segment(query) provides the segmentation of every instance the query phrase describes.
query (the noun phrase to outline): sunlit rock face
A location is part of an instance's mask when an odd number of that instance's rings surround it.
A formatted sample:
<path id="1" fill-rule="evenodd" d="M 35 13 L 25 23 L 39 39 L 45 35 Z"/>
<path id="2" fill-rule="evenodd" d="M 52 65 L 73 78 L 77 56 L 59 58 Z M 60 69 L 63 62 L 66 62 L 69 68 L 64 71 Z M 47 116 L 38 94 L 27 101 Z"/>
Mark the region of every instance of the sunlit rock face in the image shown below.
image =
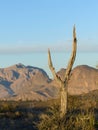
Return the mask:
<path id="1" fill-rule="evenodd" d="M 57 98 L 59 95 L 60 86 L 58 85 L 54 79 L 50 79 L 46 72 L 43 69 L 35 67 L 30 66 L 26 66 L 22 64 L 17 64 L 7 68 L 1 68 L 0 71 L 0 100 L 47 100 L 53 98 Z M 71 95 L 77 95 L 87 93 L 94 90 L 98 90 L 98 69 L 96 69 L 86 65 L 82 65 L 74 68 L 71 73 L 69 82 L 68 83 L 68 93 Z M 64 69 L 62 69 L 57 73 L 62 79 L 63 81 L 65 71 L 67 71 Z"/>
<path id="2" fill-rule="evenodd" d="M 83 94 L 83 93 L 87 93 L 93 90 L 97 90 L 98 88 L 98 69 L 96 69 L 86 65 L 80 65 L 82 66 L 78 66 L 73 69 L 71 73 L 70 79 L 68 85 L 68 93 L 72 95 Z M 65 69 L 61 69 L 58 73 L 61 77 L 63 80 Z"/>
<path id="3" fill-rule="evenodd" d="M 45 71 L 40 68 L 29 66 L 25 66 L 22 64 L 18 64 L 11 66 L 12 67 L 4 68 L 0 69 L 0 99 L 3 100 L 48 100 L 46 99 L 56 97 L 58 90 L 52 85 L 51 87 L 51 81 Z"/>

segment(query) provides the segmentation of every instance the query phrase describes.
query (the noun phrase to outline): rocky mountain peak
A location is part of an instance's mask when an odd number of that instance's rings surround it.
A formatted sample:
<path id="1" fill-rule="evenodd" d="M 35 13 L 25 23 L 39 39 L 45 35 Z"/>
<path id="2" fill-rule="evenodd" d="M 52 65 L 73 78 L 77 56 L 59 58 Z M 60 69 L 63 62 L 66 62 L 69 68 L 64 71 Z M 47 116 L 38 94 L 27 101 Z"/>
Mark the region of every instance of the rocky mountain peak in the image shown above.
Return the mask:
<path id="1" fill-rule="evenodd" d="M 20 63 L 15 65 L 14 65 L 7 68 L 1 68 L 0 71 L 0 99 L 3 100 L 46 100 L 50 98 L 56 98 L 58 95 L 60 87 L 55 81 L 56 80 L 50 80 L 49 76 L 47 74 L 43 69 L 31 66 L 26 66 Z M 68 93 L 72 95 L 77 95 L 85 93 L 89 93 L 90 91 L 97 90 L 98 88 L 98 69 L 96 69 L 86 65 L 82 65 L 74 68 L 71 73 L 70 78 L 68 85 Z M 64 77 L 65 69 L 61 69 L 57 74 L 63 79 Z"/>
<path id="2" fill-rule="evenodd" d="M 87 93 L 94 90 L 98 89 L 98 69 L 91 67 L 87 65 L 81 65 L 76 67 L 72 70 L 70 78 L 68 85 L 68 92 L 73 95 L 81 94 L 83 93 Z M 62 79 L 64 78 L 64 74 L 66 70 L 65 69 L 61 69 L 58 73 L 58 74 Z"/>

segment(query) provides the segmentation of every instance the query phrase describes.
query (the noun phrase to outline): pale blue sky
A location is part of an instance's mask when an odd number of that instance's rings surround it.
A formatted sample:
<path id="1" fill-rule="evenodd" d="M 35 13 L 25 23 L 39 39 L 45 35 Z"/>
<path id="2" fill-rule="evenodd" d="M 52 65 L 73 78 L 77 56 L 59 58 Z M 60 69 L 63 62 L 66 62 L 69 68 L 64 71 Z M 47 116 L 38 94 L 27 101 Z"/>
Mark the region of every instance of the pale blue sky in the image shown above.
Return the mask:
<path id="1" fill-rule="evenodd" d="M 78 41 L 78 52 L 91 52 L 95 53 L 95 51 L 97 55 L 95 58 L 96 63 L 98 60 L 98 6 L 98 0 L 0 0 L 0 49 L 1 67 L 20 62 L 24 59 L 23 63 L 33 65 L 33 62 L 38 62 L 36 61 L 39 58 L 32 59 L 32 55 L 36 55 L 32 52 L 46 52 L 48 47 L 52 49 L 50 50 L 57 51 L 64 51 L 65 53 L 70 50 L 71 50 L 72 36 L 72 30 L 74 23 L 76 26 L 77 35 Z M 35 65 L 41 66 L 42 62 Z M 26 55 L 30 55 L 30 59 L 26 58 L 29 57 Z M 31 60 L 33 61 L 31 64 Z M 89 56 L 88 59 L 90 58 Z"/>
<path id="2" fill-rule="evenodd" d="M 92 51 L 98 51 L 98 0 L 0 0 L 0 46 L 1 54 L 5 50 L 7 54 L 7 50 L 17 52 L 19 47 L 21 52 L 37 51 L 42 50 L 42 51 L 47 49 L 47 47 L 54 48 L 62 50 L 63 49 L 64 51 L 64 45 L 66 49 L 71 46 L 72 34 L 72 28 L 74 24 L 76 25 L 78 41 L 79 50 Z"/>

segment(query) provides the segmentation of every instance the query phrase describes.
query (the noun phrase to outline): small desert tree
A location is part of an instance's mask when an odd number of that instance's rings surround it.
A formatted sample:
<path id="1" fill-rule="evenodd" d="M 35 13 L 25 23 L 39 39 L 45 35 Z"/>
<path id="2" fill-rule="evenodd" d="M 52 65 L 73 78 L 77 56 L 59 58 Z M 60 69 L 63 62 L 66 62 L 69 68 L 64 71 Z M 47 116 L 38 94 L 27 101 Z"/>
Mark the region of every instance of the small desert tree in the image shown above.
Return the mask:
<path id="1" fill-rule="evenodd" d="M 72 68 L 73 65 L 75 60 L 77 47 L 77 43 L 76 34 L 75 27 L 74 25 L 73 32 L 73 44 L 72 53 L 67 67 L 64 75 L 64 80 L 61 79 L 57 74 L 54 67 L 53 66 L 51 58 L 51 54 L 49 48 L 48 51 L 48 64 L 54 78 L 60 87 L 61 92 L 60 90 L 61 103 L 59 104 L 61 104 L 60 108 L 61 108 L 60 116 L 62 119 L 65 115 L 67 111 L 67 97 L 68 89 L 67 85 L 68 87 L 68 82 Z"/>

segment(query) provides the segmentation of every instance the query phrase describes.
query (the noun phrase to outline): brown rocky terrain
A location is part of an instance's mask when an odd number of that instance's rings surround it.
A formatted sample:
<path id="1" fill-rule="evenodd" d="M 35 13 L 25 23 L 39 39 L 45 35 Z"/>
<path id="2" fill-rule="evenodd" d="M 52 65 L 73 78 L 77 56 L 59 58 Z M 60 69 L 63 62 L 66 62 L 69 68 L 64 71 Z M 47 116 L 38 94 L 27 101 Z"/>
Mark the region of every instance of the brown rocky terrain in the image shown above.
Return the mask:
<path id="1" fill-rule="evenodd" d="M 17 64 L 7 68 L 1 68 L 0 71 L 0 99 L 3 100 L 46 100 L 52 98 L 56 98 L 58 95 L 59 90 L 59 86 L 56 84 L 55 80 L 51 80 L 44 70 L 43 70 L 40 68 L 29 66 L 25 66 L 22 64 Z M 82 65 L 76 67 L 72 70 L 68 86 L 68 90 L 69 94 L 73 95 L 77 95 L 85 93 L 87 93 L 94 90 L 98 90 L 98 69 L 96 69 L 86 65 Z M 66 69 L 61 69 L 57 74 L 63 78 L 63 77 L 65 70 Z"/>
<path id="2" fill-rule="evenodd" d="M 98 88 L 98 69 L 96 69 L 86 65 L 81 65 L 76 67 L 72 70 L 68 86 L 68 90 L 69 94 L 74 95 L 76 95 L 91 92 L 89 91 L 97 90 Z M 64 75 L 65 69 L 61 69 L 58 73 L 58 74 L 61 78 L 65 77 L 62 75 Z"/>
<path id="3" fill-rule="evenodd" d="M 50 83 L 51 81 L 45 71 L 39 68 L 30 66 L 25 66 L 23 64 L 19 64 L 6 68 L 0 69 L 0 99 L 9 100 L 47 100 L 45 99 L 56 97 L 57 93 L 58 93 L 58 89 L 55 88 L 57 87 L 51 86 L 51 82 L 49 85 L 49 81 Z"/>

